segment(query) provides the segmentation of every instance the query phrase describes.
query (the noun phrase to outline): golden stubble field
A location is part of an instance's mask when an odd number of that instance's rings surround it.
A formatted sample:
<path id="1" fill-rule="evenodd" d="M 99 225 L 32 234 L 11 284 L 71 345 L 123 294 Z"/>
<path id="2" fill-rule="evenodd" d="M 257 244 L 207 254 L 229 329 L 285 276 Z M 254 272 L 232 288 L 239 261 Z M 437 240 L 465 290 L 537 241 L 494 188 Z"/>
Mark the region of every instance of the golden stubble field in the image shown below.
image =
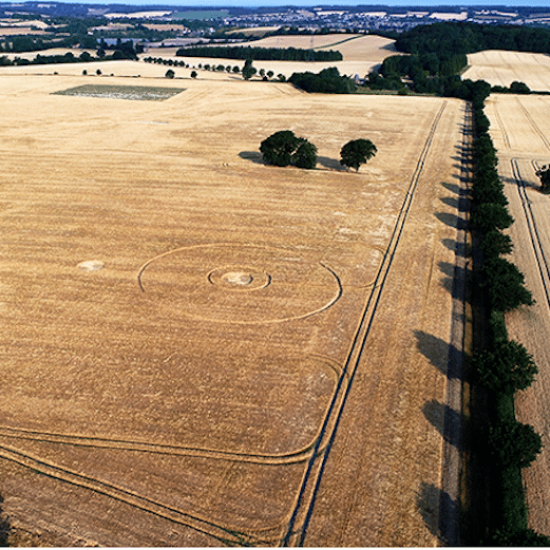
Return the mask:
<path id="1" fill-rule="evenodd" d="M 353 77 L 357 74 L 362 78 L 381 64 L 386 57 L 396 54 L 393 40 L 373 35 L 339 35 L 273 37 L 253 42 L 254 47 L 334 49 L 341 52 L 344 60 L 336 62 L 255 61 L 253 65 L 257 70 L 273 71 L 276 78 L 280 73 L 288 78 L 295 72 L 310 71 L 316 73 L 328 67 L 337 67 L 340 73 Z M 110 75 L 132 77 L 163 77 L 169 66 L 122 60 L 114 61 L 52 65 L 37 65 L 14 67 L 0 67 L 0 74 L 31 74 L 50 75 L 56 72 L 60 75 L 79 76 L 85 70 L 92 76 L 99 68 L 104 77 Z M 176 79 L 189 79 L 192 70 L 198 70 L 198 79 L 211 80 L 241 80 L 242 76 L 231 73 L 205 71 L 198 68 L 204 64 L 244 67 L 244 60 L 217 58 L 176 57 L 177 46 L 169 48 L 150 48 L 139 58 L 156 57 L 186 62 L 190 68 L 171 67 L 175 73 Z M 77 58 L 83 50 L 52 49 L 41 53 L 45 55 L 63 55 L 70 50 Z M 8 58 L 18 57 L 32 59 L 36 57 L 37 52 L 6 54 Z M 95 51 L 87 50 L 90 54 L 95 55 Z"/>
<path id="2" fill-rule="evenodd" d="M 191 546 L 303 544 L 317 546 L 428 546 L 438 544 L 446 443 L 444 419 L 459 416 L 446 406 L 458 198 L 464 103 L 438 98 L 306 95 L 285 84 L 186 81 L 182 92 L 163 103 L 50 95 L 85 82 L 82 77 L 0 77 L 2 93 L 0 199 L 2 397 L 0 404 L 0 494 L 13 526 L 33 533 L 33 542 L 51 545 Z M 279 129 L 290 129 L 319 145 L 319 163 L 315 172 L 265 166 L 257 149 L 262 139 Z M 380 153 L 357 174 L 339 168 L 339 150 L 346 141 L 362 136 L 374 140 Z M 146 84 L 173 87 L 177 82 L 157 79 Z M 128 78 L 108 81 L 127 86 Z"/>
<path id="3" fill-rule="evenodd" d="M 467 55 L 469 67 L 465 72 L 462 78 L 474 80 L 482 79 L 494 86 L 498 85 L 508 87 L 515 81 L 524 82 L 532 91 L 550 91 L 550 58 L 547 54 L 496 50 L 489 50 Z"/>
<path id="4" fill-rule="evenodd" d="M 517 416 L 519 421 L 533 425 L 536 431 L 542 436 L 544 448 L 533 465 L 523 472 L 531 527 L 550 536 L 550 518 L 548 512 L 550 508 L 550 441 L 549 434 L 550 420 L 548 402 L 550 391 L 550 354 L 548 346 L 550 339 L 550 236 L 550 226 L 548 216 L 550 209 L 550 197 L 539 192 L 540 182 L 535 173 L 536 169 L 550 164 L 550 98 L 543 96 L 511 96 L 491 95 L 488 101 L 486 111 L 492 123 L 491 131 L 495 145 L 499 152 L 499 170 L 506 184 L 506 193 L 510 203 L 509 208 L 516 221 L 509 231 L 515 246 L 511 258 L 524 274 L 527 286 L 532 292 L 537 304 L 528 308 L 524 307 L 508 315 L 506 319 L 510 337 L 524 344 L 534 358 L 539 370 L 536 381 L 529 389 L 520 393 L 517 399 Z"/>

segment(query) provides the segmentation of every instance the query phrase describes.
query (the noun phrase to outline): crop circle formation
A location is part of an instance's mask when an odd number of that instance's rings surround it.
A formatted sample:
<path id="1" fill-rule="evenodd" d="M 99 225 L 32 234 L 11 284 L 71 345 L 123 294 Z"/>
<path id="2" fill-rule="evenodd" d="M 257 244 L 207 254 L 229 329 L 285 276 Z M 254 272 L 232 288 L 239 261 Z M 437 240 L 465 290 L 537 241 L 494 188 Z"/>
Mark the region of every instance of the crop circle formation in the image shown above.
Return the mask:
<path id="1" fill-rule="evenodd" d="M 213 244 L 176 249 L 153 258 L 143 265 L 138 274 L 138 282 L 142 291 L 159 308 L 165 308 L 165 315 L 180 315 L 200 320 L 241 324 L 270 323 L 304 318 L 327 309 L 339 299 L 342 291 L 339 278 L 330 268 L 302 254 L 282 248 L 247 245 Z"/>

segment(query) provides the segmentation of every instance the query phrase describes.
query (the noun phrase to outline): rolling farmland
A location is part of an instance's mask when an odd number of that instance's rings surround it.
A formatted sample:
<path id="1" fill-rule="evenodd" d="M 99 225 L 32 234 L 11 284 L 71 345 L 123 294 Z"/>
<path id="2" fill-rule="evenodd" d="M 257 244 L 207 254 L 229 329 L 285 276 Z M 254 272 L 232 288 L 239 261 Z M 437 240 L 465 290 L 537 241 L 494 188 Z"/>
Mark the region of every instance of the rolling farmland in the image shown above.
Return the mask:
<path id="1" fill-rule="evenodd" d="M 432 545 L 445 540 L 440 502 L 457 499 L 445 457 L 456 452 L 457 441 L 448 430 L 460 413 L 447 403 L 458 380 L 447 370 L 453 321 L 462 322 L 452 298 L 466 112 L 462 101 L 440 98 L 306 95 L 285 84 L 185 80 L 181 93 L 161 102 L 57 94 L 90 81 L 82 76 L 1 76 L 4 114 L 0 122 L 3 168 L 0 177 L 3 391 L 0 432 L 0 495 L 13 524 L 49 544 L 127 546 L 217 546 L 225 544 L 356 546 Z M 319 145 L 317 171 L 265 166 L 257 149 L 262 138 L 286 127 Z M 356 174 L 342 169 L 338 162 L 341 144 L 362 135 L 374 141 L 380 153 Z M 154 79 L 135 81 L 113 77 L 108 85 L 174 87 L 177 81 Z"/>
<path id="2" fill-rule="evenodd" d="M 522 308 L 507 315 L 506 321 L 510 337 L 523 343 L 533 356 L 539 370 L 535 383 L 517 397 L 517 416 L 519 421 L 531 424 L 542 437 L 544 447 L 540 457 L 523 473 L 529 511 L 530 527 L 546 535 L 550 534 L 550 523 L 548 515 L 550 490 L 549 481 L 550 468 L 548 398 L 550 391 L 550 358 L 547 344 L 550 337 L 548 318 L 550 303 L 550 248 L 548 214 L 550 197 L 539 192 L 540 182 L 534 172 L 539 168 L 550 163 L 549 98 L 541 96 L 504 96 L 492 95 L 487 103 L 486 111 L 492 122 L 491 130 L 495 145 L 499 152 L 499 169 L 506 184 L 506 192 L 515 221 L 509 232 L 515 245 L 511 258 L 524 274 L 527 286 L 532 292 L 537 304 L 528 308 Z"/>
<path id="3" fill-rule="evenodd" d="M 517 81 L 524 82 L 532 91 L 550 91 L 550 56 L 543 54 L 495 50 L 488 50 L 468 55 L 469 68 L 465 71 L 463 78 L 474 80 L 482 79 L 488 82 L 493 86 L 500 86 L 509 87 L 512 82 Z"/>

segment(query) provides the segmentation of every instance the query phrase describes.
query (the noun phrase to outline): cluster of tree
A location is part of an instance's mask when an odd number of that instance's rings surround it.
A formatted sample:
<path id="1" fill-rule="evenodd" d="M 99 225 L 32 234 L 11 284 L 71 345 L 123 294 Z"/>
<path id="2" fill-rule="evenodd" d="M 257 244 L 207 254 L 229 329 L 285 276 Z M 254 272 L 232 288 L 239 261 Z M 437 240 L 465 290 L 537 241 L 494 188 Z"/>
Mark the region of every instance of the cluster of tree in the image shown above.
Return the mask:
<path id="1" fill-rule="evenodd" d="M 292 48 L 268 48 L 245 46 L 225 47 L 227 46 L 192 46 L 178 49 L 175 56 L 182 57 L 206 57 L 210 58 L 266 60 L 303 61 L 340 61 L 344 58 L 339 51 L 328 50 L 330 51 Z"/>
<path id="2" fill-rule="evenodd" d="M 403 90 L 406 86 L 415 92 L 457 97 L 466 97 L 461 87 L 459 74 L 467 65 L 467 54 L 487 49 L 500 49 L 550 53 L 550 30 L 521 27 L 494 26 L 465 23 L 447 22 L 418 26 L 399 35 L 396 41 L 396 48 L 408 56 L 397 55 L 386 58 L 378 72 L 373 72 L 367 76 L 365 85 L 372 89 Z M 496 87 L 493 91 L 503 93 L 530 93 L 529 88 L 524 83 L 515 82 L 510 88 Z"/>
<path id="3" fill-rule="evenodd" d="M 356 89 L 355 81 L 345 76 L 341 76 L 337 68 L 333 67 L 322 70 L 317 74 L 309 72 L 297 73 L 293 73 L 288 80 L 297 87 L 309 93 L 321 93 L 344 94 L 353 93 Z"/>
<path id="4" fill-rule="evenodd" d="M 302 137 L 297 137 L 291 130 L 282 130 L 273 134 L 261 142 L 260 148 L 264 161 L 271 165 L 283 167 L 293 165 L 300 168 L 311 169 L 315 168 L 317 161 L 317 147 L 306 139 Z M 349 142 L 342 147 L 340 165 L 359 171 L 360 166 L 364 164 L 376 154 L 377 149 L 372 141 L 360 138 Z"/>
<path id="5" fill-rule="evenodd" d="M 485 442 L 478 450 L 485 464 L 490 465 L 492 522 L 484 536 L 483 544 L 501 546 L 550 545 L 550 539 L 528 528 L 526 507 L 520 470 L 529 466 L 536 458 L 542 447 L 541 438 L 530 425 L 521 424 L 515 419 L 514 394 L 531 386 L 538 371 L 532 357 L 522 344 L 508 339 L 504 314 L 520 306 L 533 304 L 532 296 L 525 286 L 523 274 L 504 257 L 512 251 L 512 242 L 509 236 L 503 233 L 514 221 L 507 208 L 508 201 L 496 168 L 498 161 L 495 149 L 489 134 L 489 121 L 483 110 L 485 96 L 490 94 L 490 85 L 482 82 L 477 85 L 473 103 L 474 119 L 474 140 L 473 153 L 475 173 L 472 198 L 473 206 L 471 220 L 482 257 L 478 284 L 484 294 L 489 332 L 483 347 L 475 352 L 471 361 L 475 383 L 486 389 L 489 406 L 489 424 L 478 429 L 477 440 Z"/>
<path id="6" fill-rule="evenodd" d="M 397 38 L 395 45 L 398 51 L 406 53 L 422 55 L 430 53 L 443 54 L 468 54 L 490 49 L 531 52 L 536 53 L 550 53 L 550 29 L 520 26 L 500 25 L 485 25 L 466 22 L 444 22 L 414 27 L 410 30 L 400 34 Z"/>
<path id="7" fill-rule="evenodd" d="M 297 137 L 291 130 L 282 130 L 273 134 L 261 142 L 260 150 L 266 163 L 276 166 L 283 167 L 293 165 L 300 168 L 311 169 L 315 167 L 317 160 L 317 147 L 306 139 L 301 137 Z"/>
<path id="8" fill-rule="evenodd" d="M 530 89 L 525 83 L 517 81 L 513 81 L 509 87 L 502 86 L 498 85 L 492 87 L 491 91 L 492 93 L 511 94 L 528 94 L 532 93 Z"/>

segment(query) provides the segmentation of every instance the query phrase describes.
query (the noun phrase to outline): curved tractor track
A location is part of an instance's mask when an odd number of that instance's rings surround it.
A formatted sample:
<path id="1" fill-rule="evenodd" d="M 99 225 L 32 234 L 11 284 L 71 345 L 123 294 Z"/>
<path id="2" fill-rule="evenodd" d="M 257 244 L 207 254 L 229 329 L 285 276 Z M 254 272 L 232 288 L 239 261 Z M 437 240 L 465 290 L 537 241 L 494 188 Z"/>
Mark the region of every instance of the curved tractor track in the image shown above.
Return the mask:
<path id="1" fill-rule="evenodd" d="M 124 487 L 105 482 L 66 467 L 57 465 L 4 443 L 0 444 L 0 457 L 42 474 L 125 503 L 133 507 L 205 534 L 222 544 L 232 545 L 271 544 L 286 546 L 303 546 L 329 455 L 359 366 L 403 233 L 438 127 L 447 105 L 445 100 L 435 115 L 398 213 L 388 244 L 367 297 L 345 361 L 341 366 L 326 357 L 318 358 L 328 364 L 334 372 L 335 384 L 334 391 L 323 414 L 317 433 L 307 446 L 294 452 L 280 455 L 233 453 L 207 449 L 69 434 L 26 430 L 0 426 L 0 437 L 7 439 L 20 439 L 99 449 L 113 449 L 163 455 L 200 457 L 231 462 L 246 462 L 269 465 L 304 463 L 302 482 L 295 490 L 296 498 L 283 524 L 262 528 L 238 529 L 161 503 Z M 550 272 L 546 258 L 542 258 L 549 283 Z M 550 305 L 550 295 L 547 290 L 547 296 Z"/>

